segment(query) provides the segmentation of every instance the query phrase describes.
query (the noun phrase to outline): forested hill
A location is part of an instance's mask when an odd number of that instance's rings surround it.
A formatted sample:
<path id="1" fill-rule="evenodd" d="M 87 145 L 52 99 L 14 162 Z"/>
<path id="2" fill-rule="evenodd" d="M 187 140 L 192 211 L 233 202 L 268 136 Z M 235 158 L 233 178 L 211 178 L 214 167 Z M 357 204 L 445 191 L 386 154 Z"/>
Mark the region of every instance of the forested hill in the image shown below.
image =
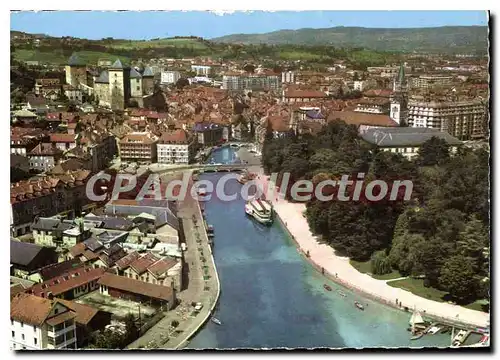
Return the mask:
<path id="1" fill-rule="evenodd" d="M 354 27 L 338 27 L 318 29 L 307 28 L 296 30 L 283 30 L 262 34 L 237 34 L 211 39 L 217 42 L 252 44 L 285 44 L 308 45 L 331 45 L 337 47 L 357 47 L 368 48 L 381 51 L 401 51 L 466 53 L 477 52 L 486 53 L 488 46 L 488 26 L 448 26 L 447 27 L 392 29 Z"/>

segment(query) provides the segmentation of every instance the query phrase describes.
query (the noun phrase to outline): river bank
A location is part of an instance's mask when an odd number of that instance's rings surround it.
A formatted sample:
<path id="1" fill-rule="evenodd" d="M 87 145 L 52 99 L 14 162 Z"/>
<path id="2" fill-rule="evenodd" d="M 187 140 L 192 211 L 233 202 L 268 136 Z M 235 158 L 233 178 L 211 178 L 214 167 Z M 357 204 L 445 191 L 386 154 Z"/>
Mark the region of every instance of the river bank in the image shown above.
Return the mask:
<path id="1" fill-rule="evenodd" d="M 401 310 L 407 307 L 410 311 L 417 309 L 426 315 L 437 320 L 466 327 L 487 328 L 489 324 L 489 314 L 446 303 L 441 303 L 423 298 L 402 289 L 390 287 L 384 280 L 377 280 L 356 270 L 349 262 L 349 258 L 336 255 L 334 249 L 326 244 L 320 244 L 310 230 L 306 219 L 303 215 L 305 204 L 291 203 L 274 196 L 269 199 L 272 203 L 279 218 L 302 254 L 308 254 L 307 259 L 317 270 L 335 282 L 361 293 L 368 297 Z M 266 190 L 268 185 L 274 188 L 274 184 L 269 184 L 269 178 L 263 174 L 263 170 L 258 168 L 259 180 Z M 395 304 L 397 300 L 402 303 L 402 307 Z"/>

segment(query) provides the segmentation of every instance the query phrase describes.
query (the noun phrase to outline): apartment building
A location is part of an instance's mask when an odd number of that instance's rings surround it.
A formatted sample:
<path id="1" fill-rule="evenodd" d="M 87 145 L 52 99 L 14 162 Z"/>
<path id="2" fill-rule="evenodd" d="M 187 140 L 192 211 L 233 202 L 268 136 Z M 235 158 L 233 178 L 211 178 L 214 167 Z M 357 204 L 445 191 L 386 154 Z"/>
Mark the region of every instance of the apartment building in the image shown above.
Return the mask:
<path id="1" fill-rule="evenodd" d="M 198 143 L 204 146 L 211 146 L 219 144 L 223 141 L 223 126 L 217 124 L 205 122 L 200 122 L 195 124 L 193 130 L 197 137 Z"/>
<path id="2" fill-rule="evenodd" d="M 28 294 L 22 293 L 15 296 L 11 299 L 10 320 L 11 322 L 10 327 L 11 331 L 10 346 L 11 350 L 40 350 L 44 349 L 51 350 L 57 349 L 60 350 L 77 348 L 77 337 L 75 321 L 76 314 L 63 304 L 55 300 L 43 298 Z"/>
<path id="3" fill-rule="evenodd" d="M 453 82 L 453 76 L 437 75 L 424 75 L 417 77 L 409 78 L 409 84 L 411 88 L 420 88 L 424 89 L 431 88 L 435 86 L 450 86 Z"/>
<path id="4" fill-rule="evenodd" d="M 223 76 L 222 83 L 222 89 L 227 90 L 239 91 L 248 90 L 260 91 L 265 90 L 277 90 L 281 87 L 280 77 L 275 74 L 246 74 L 232 73 L 228 73 Z"/>
<path id="5" fill-rule="evenodd" d="M 157 151 L 158 163 L 167 164 L 189 164 L 194 158 L 196 149 L 195 147 L 196 143 L 194 138 L 190 137 L 186 131 L 181 129 L 174 131 L 163 133 L 157 145 Z"/>
<path id="6" fill-rule="evenodd" d="M 456 137 L 461 140 L 467 140 L 485 138 L 488 134 L 488 109 L 487 102 L 479 100 L 472 101 L 450 102 L 410 102 L 408 105 L 408 125 L 412 127 L 424 127 L 437 129 L 448 133 Z"/>
<path id="7" fill-rule="evenodd" d="M 164 71 L 162 72 L 161 73 L 161 84 L 175 84 L 181 77 L 181 75 L 179 71 Z"/>
<path id="8" fill-rule="evenodd" d="M 157 156 L 157 146 L 158 138 L 148 132 L 132 132 L 119 141 L 119 146 L 121 159 L 127 161 L 134 161 L 142 163 L 152 163 L 156 162 Z"/>

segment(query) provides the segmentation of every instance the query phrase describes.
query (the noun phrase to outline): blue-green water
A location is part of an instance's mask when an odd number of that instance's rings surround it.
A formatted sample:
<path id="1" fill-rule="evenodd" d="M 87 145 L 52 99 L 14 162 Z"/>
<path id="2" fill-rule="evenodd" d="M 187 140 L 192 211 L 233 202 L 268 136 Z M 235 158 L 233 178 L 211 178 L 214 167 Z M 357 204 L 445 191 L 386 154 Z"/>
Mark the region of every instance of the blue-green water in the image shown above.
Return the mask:
<path id="1" fill-rule="evenodd" d="M 336 347 L 396 347 L 449 346 L 449 335 L 440 334 L 426 336 L 412 342 L 407 328 L 410 315 L 364 298 L 324 278 L 300 255 L 284 230 L 278 222 L 267 229 L 244 215 L 244 201 L 240 198 L 231 202 L 223 202 L 214 197 L 204 205 L 208 222 L 215 227 L 215 240 L 214 255 L 221 283 L 221 294 L 217 311 L 215 315 L 224 325 L 218 326 L 210 321 L 192 340 L 187 348 L 268 348 L 285 347 L 289 348 Z M 224 148 L 214 152 L 212 156 L 219 162 L 224 158 L 233 159 L 233 148 Z M 237 193 L 242 185 L 231 179 L 226 185 L 226 193 Z M 205 174 L 201 178 L 216 181 L 223 174 Z M 360 311 L 354 307 L 354 300 L 365 304 L 365 311 Z M 334 291 L 328 292 L 322 287 L 326 282 Z M 342 298 L 337 292 L 340 288 L 347 296 Z"/>

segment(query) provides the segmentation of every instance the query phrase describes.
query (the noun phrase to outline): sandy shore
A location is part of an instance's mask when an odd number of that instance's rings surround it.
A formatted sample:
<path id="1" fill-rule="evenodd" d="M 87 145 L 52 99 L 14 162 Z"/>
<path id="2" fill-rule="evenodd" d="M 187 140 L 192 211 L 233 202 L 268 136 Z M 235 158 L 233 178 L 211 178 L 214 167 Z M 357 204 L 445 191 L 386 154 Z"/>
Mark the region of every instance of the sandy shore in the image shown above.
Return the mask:
<path id="1" fill-rule="evenodd" d="M 401 289 L 391 287 L 383 280 L 378 280 L 356 270 L 349 262 L 348 258 L 335 255 L 333 248 L 325 244 L 318 243 L 316 237 L 310 232 L 307 219 L 302 215 L 306 208 L 305 204 L 293 203 L 280 199 L 276 196 L 266 198 L 272 202 L 276 212 L 287 228 L 300 250 L 305 254 L 309 254 L 308 260 L 320 271 L 333 280 L 345 286 L 363 293 L 368 296 L 389 305 L 396 307 L 396 299 L 411 310 L 415 308 L 422 312 L 433 317 L 459 323 L 464 323 L 478 327 L 488 327 L 490 314 L 446 303 L 437 302 L 423 298 Z M 267 193 L 267 188 L 275 185 L 269 183 L 269 178 L 262 173 L 260 168 L 258 182 L 262 185 Z M 275 190 L 275 194 L 279 193 Z"/>

